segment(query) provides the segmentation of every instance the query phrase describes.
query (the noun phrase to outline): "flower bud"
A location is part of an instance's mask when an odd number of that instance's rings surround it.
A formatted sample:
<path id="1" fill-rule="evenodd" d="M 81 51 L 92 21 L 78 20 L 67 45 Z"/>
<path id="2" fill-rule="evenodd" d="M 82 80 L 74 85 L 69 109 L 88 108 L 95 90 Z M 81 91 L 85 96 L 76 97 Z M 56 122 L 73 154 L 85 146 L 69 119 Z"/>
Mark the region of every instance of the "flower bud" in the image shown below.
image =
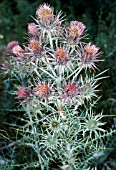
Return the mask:
<path id="1" fill-rule="evenodd" d="M 23 52 L 24 54 L 24 50 L 18 45 L 15 45 L 12 49 L 12 53 L 15 55 L 22 57 L 24 56 Z"/>
<path id="2" fill-rule="evenodd" d="M 29 23 L 28 26 L 28 30 L 29 34 L 33 35 L 33 36 L 38 34 L 38 30 L 36 24 L 34 23 Z"/>
<path id="3" fill-rule="evenodd" d="M 7 48 L 10 53 L 12 53 L 12 49 L 16 46 L 19 45 L 18 41 L 12 41 L 7 44 Z"/>

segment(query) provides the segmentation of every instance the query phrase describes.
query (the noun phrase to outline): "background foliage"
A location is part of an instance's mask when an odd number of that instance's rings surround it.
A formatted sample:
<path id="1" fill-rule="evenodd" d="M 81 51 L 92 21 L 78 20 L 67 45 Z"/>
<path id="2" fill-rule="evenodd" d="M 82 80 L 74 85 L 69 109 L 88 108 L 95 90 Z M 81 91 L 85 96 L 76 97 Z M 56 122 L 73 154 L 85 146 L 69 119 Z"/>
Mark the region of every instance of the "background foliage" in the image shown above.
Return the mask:
<path id="1" fill-rule="evenodd" d="M 39 0 L 11 0 L 13 1 L 5 0 L 1 0 L 0 3 L 0 64 L 5 60 L 6 52 L 5 48 L 7 43 L 13 40 L 17 40 L 22 44 L 25 40 L 27 27 L 27 23 L 29 23 L 33 21 L 30 15 L 35 17 L 35 11 L 38 5 L 43 2 L 47 2 L 54 6 L 56 12 L 62 9 L 63 13 L 67 15 L 68 21 L 73 20 L 78 20 L 82 22 L 87 26 L 87 33 L 92 36 L 90 38 L 96 45 L 100 47 L 103 52 L 102 56 L 105 61 L 99 67 L 101 71 L 109 68 L 109 72 L 106 72 L 104 76 L 110 76 L 110 78 L 103 80 L 100 86 L 102 98 L 97 105 L 96 110 L 101 111 L 103 108 L 104 114 L 110 115 L 108 114 L 114 115 L 116 112 L 116 89 L 115 85 L 116 79 L 116 44 L 115 46 L 116 38 L 116 20 L 115 22 L 116 14 L 116 0 L 83 0 L 85 1 L 79 0 L 68 0 L 70 1 L 62 0 L 56 0 L 58 1 L 52 0 L 47 1 Z M 1 107 L 0 115 L 1 119 L 0 126 L 2 134 L 1 137 L 2 140 L 6 134 L 2 132 L 6 130 L 9 136 L 15 137 L 11 129 L 8 129 L 8 125 L 4 124 L 5 121 L 9 123 L 15 121 L 15 117 L 21 114 L 17 115 L 13 112 L 9 112 L 8 110 L 12 109 L 15 106 L 13 97 L 7 93 L 12 85 L 9 81 L 3 82 L 5 78 L 2 74 L 0 77 L 0 109 Z M 107 119 L 106 129 L 108 127 L 115 126 L 115 118 Z M 1 140 L 1 145 L 4 142 Z M 7 111 L 4 111 L 5 108 Z M 0 159 L 1 161 L 1 156 Z M 5 141 L 6 142 L 6 138 Z"/>

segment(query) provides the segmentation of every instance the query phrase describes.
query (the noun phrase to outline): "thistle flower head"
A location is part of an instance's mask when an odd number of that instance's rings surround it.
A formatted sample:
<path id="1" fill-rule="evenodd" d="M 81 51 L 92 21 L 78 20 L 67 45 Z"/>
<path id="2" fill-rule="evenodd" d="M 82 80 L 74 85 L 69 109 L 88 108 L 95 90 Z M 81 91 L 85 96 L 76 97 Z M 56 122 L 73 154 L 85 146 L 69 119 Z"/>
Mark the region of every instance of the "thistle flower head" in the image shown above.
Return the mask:
<path id="1" fill-rule="evenodd" d="M 94 135 L 98 137 L 99 135 L 99 131 L 105 132 L 104 131 L 106 130 L 103 130 L 101 126 L 105 124 L 106 123 L 102 123 L 101 124 L 100 119 L 104 118 L 103 117 L 102 113 L 100 113 L 96 115 L 95 114 L 91 109 L 89 112 L 87 110 L 86 116 L 84 120 L 86 122 L 82 123 L 83 127 L 85 130 L 82 132 L 86 133 L 88 130 L 91 138 L 92 137 L 92 133 L 94 133 Z"/>
<path id="2" fill-rule="evenodd" d="M 12 53 L 17 56 L 24 57 L 24 51 L 19 45 L 15 45 L 12 49 Z"/>
<path id="3" fill-rule="evenodd" d="M 65 86 L 64 91 L 70 95 L 72 95 L 76 94 L 77 88 L 75 83 L 70 83 L 70 82 L 66 85 Z"/>
<path id="4" fill-rule="evenodd" d="M 49 84 L 44 81 L 44 82 L 39 83 L 36 87 L 35 90 L 35 95 L 37 96 L 44 97 L 48 95 L 50 91 Z"/>
<path id="5" fill-rule="evenodd" d="M 45 3 L 41 5 L 40 5 L 37 10 L 36 13 L 37 19 L 35 19 L 37 23 L 37 26 L 40 31 L 40 34 L 43 39 L 43 40 L 46 44 L 46 39 L 50 41 L 51 48 L 53 46 L 52 41 L 52 37 L 56 37 L 61 35 L 61 33 L 63 30 L 61 26 L 61 23 L 64 21 L 61 10 L 57 15 L 54 15 L 53 11 L 54 11 L 53 7 L 52 7 L 49 5 Z"/>
<path id="6" fill-rule="evenodd" d="M 77 40 L 83 33 L 86 27 L 85 26 L 82 22 L 75 21 L 71 21 L 70 23 L 69 30 L 69 36 L 70 40 Z"/>
<path id="7" fill-rule="evenodd" d="M 43 121 L 44 126 L 48 127 L 46 128 L 49 129 L 50 132 L 55 132 L 53 133 L 57 132 L 61 132 L 63 129 L 62 128 L 62 124 L 60 118 L 60 117 L 53 115 L 55 116 L 52 116 L 46 119 L 44 123 Z"/>
<path id="8" fill-rule="evenodd" d="M 97 45 L 91 45 L 91 43 L 89 43 L 85 46 L 84 50 L 85 48 L 85 53 L 90 56 L 93 56 L 97 54 L 99 49 L 99 48 L 95 46 Z"/>
<path id="9" fill-rule="evenodd" d="M 46 133 L 48 134 L 42 134 L 41 138 L 42 138 L 39 142 L 41 143 L 39 144 L 43 147 L 41 148 L 45 147 L 49 148 L 47 149 L 46 152 L 51 155 L 50 153 L 51 149 L 55 149 L 57 147 L 58 141 L 56 137 L 52 135 L 48 132 Z M 54 153 L 52 150 L 52 155 Z M 49 151 L 49 149 L 50 149 L 50 150 Z"/>
<path id="10" fill-rule="evenodd" d="M 19 88 L 17 94 L 17 96 L 19 99 L 27 97 L 26 96 L 27 92 L 25 87 L 23 86 Z"/>
<path id="11" fill-rule="evenodd" d="M 80 83 L 76 82 L 76 84 L 74 81 L 70 82 L 70 80 L 67 84 L 65 81 L 64 86 L 62 90 L 62 94 L 63 93 L 61 96 L 62 99 L 64 99 L 66 104 L 70 104 L 68 103 L 72 104 L 70 103 L 75 103 L 75 102 L 79 103 L 79 101 L 80 91 L 81 93 L 80 89 L 81 90 L 78 84 Z M 77 101 L 78 99 L 78 102 Z"/>
<path id="12" fill-rule="evenodd" d="M 33 35 L 33 36 L 38 34 L 38 30 L 36 24 L 34 23 L 29 23 L 28 26 L 28 30 L 29 34 Z"/>
<path id="13" fill-rule="evenodd" d="M 95 83 L 97 83 L 97 80 L 92 77 L 88 77 L 87 75 L 84 81 L 81 76 L 81 87 L 82 93 L 80 94 L 84 97 L 82 98 L 87 98 L 85 99 L 90 100 L 94 97 L 98 97 L 97 96 L 96 92 L 100 90 L 96 90 L 96 88 L 100 85 Z"/>
<path id="14" fill-rule="evenodd" d="M 47 22 L 51 22 L 52 21 L 54 16 L 53 13 L 53 7 L 52 9 L 49 4 L 48 6 L 45 2 L 43 5 L 39 6 L 36 12 L 37 18 L 40 19 L 41 23 Z"/>
<path id="15" fill-rule="evenodd" d="M 18 41 L 12 41 L 7 44 L 7 48 L 10 53 L 12 53 L 12 49 L 16 46 L 19 45 Z"/>
<path id="16" fill-rule="evenodd" d="M 80 58 L 81 64 L 80 62 L 81 67 L 88 69 L 86 68 L 92 68 L 94 71 L 94 67 L 95 69 L 96 67 L 95 63 L 101 61 L 103 61 L 98 59 L 100 54 L 98 51 L 99 49 L 100 48 L 95 45 L 91 45 L 91 43 L 88 43 L 85 47 L 84 46 L 83 53 L 79 55 L 82 56 Z"/>
<path id="17" fill-rule="evenodd" d="M 41 45 L 40 41 L 39 41 L 35 39 L 31 39 L 29 42 L 29 46 L 28 46 L 31 51 L 36 52 L 40 52 L 41 50 Z"/>
<path id="18" fill-rule="evenodd" d="M 55 52 L 54 54 L 56 58 L 56 60 L 60 63 L 62 63 L 66 61 L 67 59 L 67 54 L 66 49 L 62 47 L 58 47 Z"/>

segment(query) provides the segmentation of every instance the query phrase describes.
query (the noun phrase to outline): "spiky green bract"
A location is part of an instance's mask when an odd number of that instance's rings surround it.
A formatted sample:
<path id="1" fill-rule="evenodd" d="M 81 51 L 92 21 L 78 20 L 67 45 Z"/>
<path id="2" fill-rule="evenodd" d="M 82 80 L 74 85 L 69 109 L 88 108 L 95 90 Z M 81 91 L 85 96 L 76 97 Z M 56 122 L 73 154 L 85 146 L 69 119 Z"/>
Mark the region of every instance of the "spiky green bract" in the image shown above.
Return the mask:
<path id="1" fill-rule="evenodd" d="M 65 22 L 62 26 L 63 18 L 61 16 L 61 12 L 56 15 L 55 16 L 53 8 L 46 4 L 39 6 L 36 13 L 37 17 L 35 20 L 36 24 L 32 23 L 28 25 L 28 43 L 21 47 L 17 42 L 12 46 L 10 60 L 10 71 L 11 77 L 17 79 L 19 83 L 16 87 L 18 92 L 14 92 L 20 101 L 21 106 L 25 112 L 24 118 L 22 119 L 23 125 L 14 124 L 14 126 L 23 139 L 22 145 L 31 148 L 31 153 L 36 154 L 32 164 L 27 163 L 26 166 L 22 166 L 24 170 L 33 167 L 37 167 L 42 170 L 46 169 L 50 169 L 51 162 L 55 162 L 57 169 L 70 170 L 86 170 L 92 166 L 96 165 L 95 160 L 100 156 L 104 155 L 106 147 L 102 137 L 108 136 L 111 134 L 104 130 L 102 120 L 103 116 L 102 113 L 95 113 L 93 108 L 99 99 L 98 94 L 99 90 L 97 89 L 99 80 L 105 77 L 98 77 L 106 71 L 104 71 L 95 76 L 93 72 L 96 68 L 95 63 L 101 60 L 98 60 L 100 52 L 98 52 L 99 48 L 94 45 L 88 44 L 82 42 L 84 36 L 85 26 L 83 23 L 76 21 L 72 21 L 67 27 Z"/>

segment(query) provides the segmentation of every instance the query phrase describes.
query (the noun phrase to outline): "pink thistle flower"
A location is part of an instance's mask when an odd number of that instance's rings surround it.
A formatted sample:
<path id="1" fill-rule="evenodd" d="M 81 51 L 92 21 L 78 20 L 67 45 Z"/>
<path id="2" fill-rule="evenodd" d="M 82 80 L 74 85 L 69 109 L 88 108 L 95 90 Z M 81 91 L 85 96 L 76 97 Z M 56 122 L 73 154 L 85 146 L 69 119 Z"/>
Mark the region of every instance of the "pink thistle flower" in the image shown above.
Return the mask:
<path id="1" fill-rule="evenodd" d="M 95 62 L 103 61 L 102 60 L 98 60 L 100 54 L 101 53 L 97 51 L 99 51 L 99 47 L 98 47 L 95 45 L 91 45 L 91 43 L 89 43 L 84 47 L 82 55 L 80 55 L 81 57 L 81 63 L 82 67 L 88 68 L 87 67 L 94 69 L 95 67 L 96 69 Z"/>
<path id="2" fill-rule="evenodd" d="M 16 46 L 19 45 L 18 41 L 12 41 L 7 44 L 7 48 L 10 53 L 12 53 L 12 49 Z"/>
<path id="3" fill-rule="evenodd" d="M 70 40 L 77 40 L 83 33 L 86 27 L 82 22 L 75 21 L 71 21 L 70 23 L 69 30 L 69 36 Z"/>
<path id="4" fill-rule="evenodd" d="M 39 32 L 35 23 L 29 23 L 28 26 L 28 30 L 29 34 L 33 35 L 33 36 L 38 34 Z"/>
<path id="5" fill-rule="evenodd" d="M 70 83 L 70 81 L 66 86 L 65 84 L 64 92 L 70 95 L 74 95 L 75 94 L 77 89 L 75 84 L 74 83 Z"/>
<path id="6" fill-rule="evenodd" d="M 25 103 L 30 102 L 33 98 L 32 90 L 27 87 L 23 86 L 22 86 L 18 89 L 17 94 L 17 98 L 22 100 L 22 103 L 21 104 Z"/>
<path id="7" fill-rule="evenodd" d="M 51 22 L 52 22 L 54 17 L 53 12 L 53 8 L 52 8 L 48 5 L 45 3 L 43 5 L 39 6 L 36 12 L 37 18 L 40 19 L 41 23 L 48 22 L 46 23 Z"/>
<path id="8" fill-rule="evenodd" d="M 36 86 L 35 91 L 35 95 L 41 97 L 47 97 L 50 91 L 49 84 L 50 83 L 46 83 L 45 81 L 40 83 Z"/>
<path id="9" fill-rule="evenodd" d="M 26 90 L 26 88 L 24 87 L 20 87 L 18 90 L 17 95 L 19 99 L 21 98 L 25 98 L 27 93 Z"/>
<path id="10" fill-rule="evenodd" d="M 29 43 L 29 47 L 31 51 L 32 50 L 34 52 L 40 52 L 41 50 L 41 44 L 38 40 L 32 39 L 31 39 Z"/>
<path id="11" fill-rule="evenodd" d="M 24 51 L 19 45 L 15 45 L 12 49 L 12 53 L 17 56 L 24 57 Z"/>
<path id="12" fill-rule="evenodd" d="M 95 46 L 97 45 L 91 45 L 91 43 L 89 43 L 85 46 L 84 50 L 85 48 L 85 53 L 90 56 L 95 56 L 98 52 L 99 48 L 97 47 Z"/>
<path id="13" fill-rule="evenodd" d="M 67 104 L 71 103 L 69 104 L 73 103 L 73 104 L 78 101 L 79 103 L 79 97 L 81 92 L 81 88 L 79 86 L 79 82 L 76 83 L 72 81 L 73 82 L 71 82 L 66 83 L 65 81 L 64 85 L 64 89 L 63 87 L 62 92 L 64 94 L 61 95 L 61 99 L 65 99 L 64 103 L 65 102 Z"/>
<path id="14" fill-rule="evenodd" d="M 56 52 L 55 50 L 54 55 L 58 63 L 62 63 L 67 61 L 67 53 L 65 48 L 61 47 L 57 47 Z"/>

